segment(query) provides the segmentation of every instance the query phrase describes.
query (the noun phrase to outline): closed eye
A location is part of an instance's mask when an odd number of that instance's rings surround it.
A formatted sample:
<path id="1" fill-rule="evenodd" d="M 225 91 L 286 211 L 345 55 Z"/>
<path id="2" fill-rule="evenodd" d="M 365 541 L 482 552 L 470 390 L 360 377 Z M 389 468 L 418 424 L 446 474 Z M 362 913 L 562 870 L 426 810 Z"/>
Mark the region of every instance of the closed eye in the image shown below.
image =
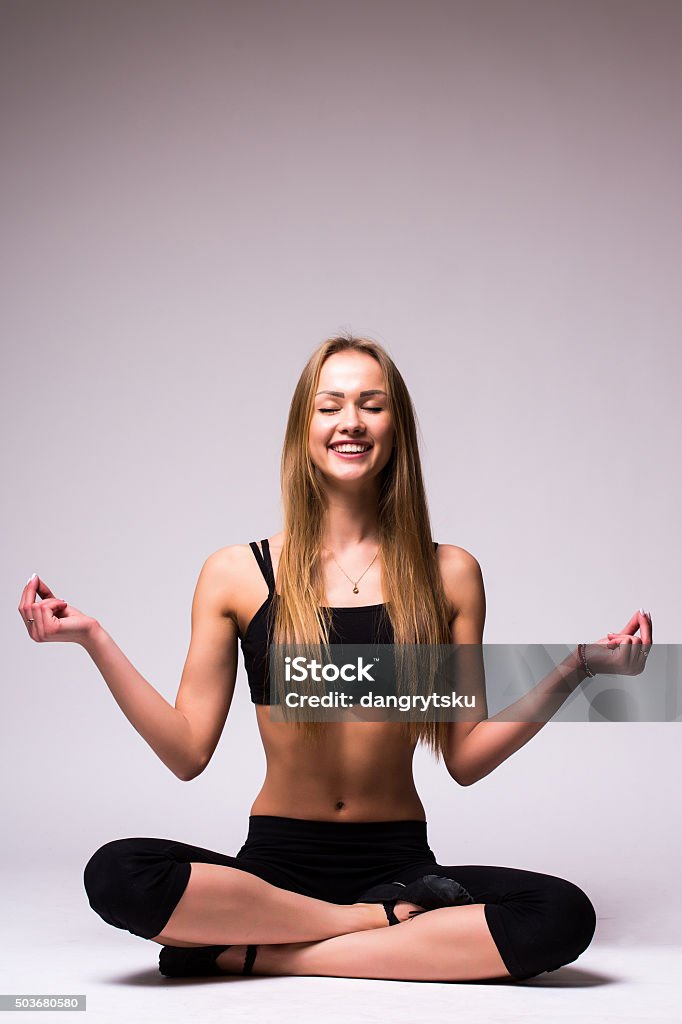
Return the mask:
<path id="1" fill-rule="evenodd" d="M 365 411 L 378 412 L 383 411 L 383 407 L 362 407 Z M 330 408 L 321 408 L 317 411 L 324 413 L 331 413 L 338 412 L 341 410 Z"/>

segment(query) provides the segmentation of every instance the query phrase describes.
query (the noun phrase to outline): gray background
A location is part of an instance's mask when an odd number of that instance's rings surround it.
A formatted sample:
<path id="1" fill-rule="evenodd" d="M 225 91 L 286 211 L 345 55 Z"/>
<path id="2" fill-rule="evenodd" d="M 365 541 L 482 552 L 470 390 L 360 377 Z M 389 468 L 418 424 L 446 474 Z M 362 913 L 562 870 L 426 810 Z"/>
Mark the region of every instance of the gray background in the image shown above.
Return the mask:
<path id="1" fill-rule="evenodd" d="M 620 629 L 638 606 L 652 610 L 656 642 L 679 642 L 680 120 L 682 8 L 677 2 L 432 2 L 410 3 L 22 2 L 0 5 L 3 157 L 3 574 L 2 858 L 4 887 L 15 891 L 19 873 L 65 868 L 76 881 L 92 851 L 107 840 L 128 835 L 166 836 L 231 853 L 240 847 L 265 767 L 241 661 L 237 692 L 220 745 L 206 773 L 188 785 L 172 776 L 125 719 L 86 653 L 76 646 L 31 643 L 16 609 L 25 580 L 35 570 L 59 596 L 99 619 L 139 670 L 173 703 L 189 641 L 191 597 L 200 567 L 211 551 L 279 531 L 279 457 L 291 391 L 312 348 L 342 327 L 369 334 L 388 348 L 409 385 L 419 416 L 434 539 L 470 549 L 482 564 L 489 603 L 485 640 L 492 643 L 572 643 Z M 441 862 L 515 865 L 571 878 L 589 893 L 598 911 L 597 942 L 666 944 L 679 937 L 679 725 L 553 723 L 478 785 L 462 789 L 421 749 L 415 763 L 432 845 Z"/>

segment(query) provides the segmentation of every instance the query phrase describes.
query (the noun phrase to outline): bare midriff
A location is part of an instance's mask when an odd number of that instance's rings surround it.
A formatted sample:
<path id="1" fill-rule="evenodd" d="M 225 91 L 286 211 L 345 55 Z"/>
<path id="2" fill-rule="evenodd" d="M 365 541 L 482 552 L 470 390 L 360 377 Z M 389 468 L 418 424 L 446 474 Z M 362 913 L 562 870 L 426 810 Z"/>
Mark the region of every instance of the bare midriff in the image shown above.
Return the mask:
<path id="1" fill-rule="evenodd" d="M 416 744 L 403 735 L 397 722 L 356 721 L 328 722 L 320 726 L 325 732 L 320 743 L 312 743 L 303 736 L 301 728 L 293 723 L 273 720 L 269 705 L 255 705 L 258 725 L 267 761 L 266 778 L 249 812 L 254 815 L 271 815 L 319 821 L 375 821 L 426 820 L 425 810 L 414 785 L 412 763 Z M 254 614 L 267 596 L 267 590 L 250 549 L 246 548 L 243 581 L 235 607 L 242 637 Z M 382 602 L 380 561 L 378 558 L 363 580 L 363 592 L 358 605 L 376 605 Z M 331 575 L 325 582 L 325 592 L 329 606 L 351 606 L 349 587 Z M 274 572 L 276 578 L 283 537 L 281 533 L 269 539 Z"/>
<path id="2" fill-rule="evenodd" d="M 266 779 L 251 808 L 251 815 L 271 815 L 312 820 L 339 821 L 371 821 L 426 820 L 424 808 L 414 785 L 412 766 L 415 744 L 401 734 L 398 723 L 372 722 L 329 722 L 319 726 L 325 731 L 321 743 L 311 743 L 302 735 L 301 727 L 291 723 L 271 720 L 269 705 L 256 705 L 257 720 L 267 760 Z"/>

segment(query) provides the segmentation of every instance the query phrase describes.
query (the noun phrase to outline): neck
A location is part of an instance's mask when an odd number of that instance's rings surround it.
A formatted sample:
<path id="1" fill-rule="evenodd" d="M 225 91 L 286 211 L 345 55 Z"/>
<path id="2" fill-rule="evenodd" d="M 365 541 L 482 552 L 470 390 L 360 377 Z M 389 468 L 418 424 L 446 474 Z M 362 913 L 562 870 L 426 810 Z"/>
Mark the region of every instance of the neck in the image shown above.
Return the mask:
<path id="1" fill-rule="evenodd" d="M 337 555 L 349 548 L 361 545 L 376 549 L 379 542 L 378 520 L 375 500 L 368 500 L 367 492 L 335 492 L 328 494 L 328 504 L 323 521 L 322 536 L 322 546 Z"/>

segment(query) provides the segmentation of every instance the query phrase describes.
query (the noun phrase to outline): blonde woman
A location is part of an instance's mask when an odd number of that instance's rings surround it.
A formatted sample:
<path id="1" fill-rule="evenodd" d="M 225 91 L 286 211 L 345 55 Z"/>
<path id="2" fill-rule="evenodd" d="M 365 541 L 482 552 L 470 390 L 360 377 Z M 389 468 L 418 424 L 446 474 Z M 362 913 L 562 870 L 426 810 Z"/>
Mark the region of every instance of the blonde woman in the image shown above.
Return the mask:
<path id="1" fill-rule="evenodd" d="M 447 981 L 530 977 L 574 961 L 589 945 L 597 922 L 590 898 L 570 880 L 518 868 L 441 863 L 428 844 L 425 812 L 412 776 L 412 757 L 419 741 L 430 747 L 455 782 L 468 786 L 489 773 L 540 730 L 542 721 L 494 722 L 483 709 L 478 721 L 281 721 L 271 715 L 267 644 L 291 640 L 339 643 L 464 644 L 479 652 L 472 671 L 483 694 L 481 648 L 485 614 L 484 586 L 477 558 L 459 546 L 432 541 L 412 403 L 402 376 L 385 350 L 375 342 L 350 336 L 327 339 L 311 356 L 294 390 L 282 453 L 283 531 L 267 539 L 217 550 L 202 566 L 193 601 L 191 643 L 174 707 L 169 704 L 132 666 L 99 622 L 58 599 L 37 576 L 26 585 L 19 608 L 34 641 L 77 641 L 88 651 L 126 717 L 179 779 L 192 780 L 206 768 L 221 736 L 233 696 L 240 641 L 268 769 L 251 809 L 247 838 L 235 856 L 168 839 L 135 837 L 112 840 L 96 851 L 85 866 L 84 883 L 91 907 L 109 924 L 161 944 L 160 969 L 167 976 L 223 974 L 296 975 Z M 519 704 L 528 713 L 557 706 L 556 694 L 575 688 L 591 671 L 640 672 L 639 647 L 651 643 L 650 619 L 639 613 L 616 638 L 606 638 L 575 653 Z"/>

